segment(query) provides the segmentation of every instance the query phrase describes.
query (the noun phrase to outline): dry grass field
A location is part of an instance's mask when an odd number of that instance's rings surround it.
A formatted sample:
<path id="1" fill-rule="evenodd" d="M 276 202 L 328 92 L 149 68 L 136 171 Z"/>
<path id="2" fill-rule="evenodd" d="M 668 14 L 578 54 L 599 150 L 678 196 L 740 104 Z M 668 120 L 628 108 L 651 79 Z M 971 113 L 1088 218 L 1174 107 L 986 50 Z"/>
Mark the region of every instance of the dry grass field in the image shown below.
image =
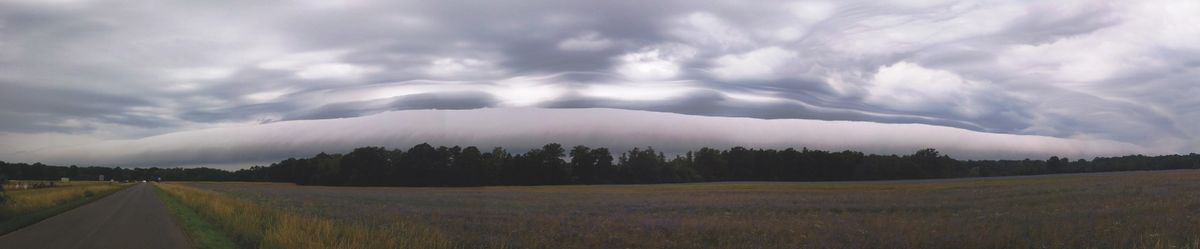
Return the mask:
<path id="1" fill-rule="evenodd" d="M 0 235 L 8 233 L 79 206 L 83 205 L 131 185 L 106 182 L 82 181 L 75 181 L 67 183 L 56 183 L 55 187 L 31 189 L 9 190 L 4 193 L 6 200 L 0 203 Z"/>
<path id="2" fill-rule="evenodd" d="M 6 191 L 6 194 L 11 198 L 10 202 L 0 205 L 0 222 L 16 216 L 37 211 L 71 201 L 86 197 L 108 193 L 119 189 L 128 185 L 106 182 L 84 181 L 75 181 L 66 183 L 56 183 L 57 187 Z"/>
<path id="3" fill-rule="evenodd" d="M 164 192 L 200 213 L 231 237 L 233 242 L 244 248 L 316 249 L 321 248 L 446 248 L 451 244 L 448 240 L 425 228 L 399 223 L 394 223 L 371 226 L 338 222 L 332 219 L 265 207 L 249 201 L 232 197 L 216 192 L 172 184 L 155 184 Z"/>
<path id="4" fill-rule="evenodd" d="M 210 194 L 236 202 L 322 224 L 323 234 L 338 234 L 329 231 L 362 229 L 376 231 L 402 225 L 404 233 L 377 232 L 372 236 L 337 235 L 341 240 L 404 240 L 399 236 L 421 235 L 435 245 L 468 248 L 1200 248 L 1200 170 L 1166 171 L 976 179 L 870 182 L 790 183 L 709 183 L 687 184 L 450 188 L 354 187 L 322 187 L 272 183 L 186 183 L 184 190 Z M 219 220 L 226 223 L 246 222 L 232 214 Z M 300 234 L 319 237 L 314 231 Z M 253 212 L 246 214 L 267 217 Z"/>

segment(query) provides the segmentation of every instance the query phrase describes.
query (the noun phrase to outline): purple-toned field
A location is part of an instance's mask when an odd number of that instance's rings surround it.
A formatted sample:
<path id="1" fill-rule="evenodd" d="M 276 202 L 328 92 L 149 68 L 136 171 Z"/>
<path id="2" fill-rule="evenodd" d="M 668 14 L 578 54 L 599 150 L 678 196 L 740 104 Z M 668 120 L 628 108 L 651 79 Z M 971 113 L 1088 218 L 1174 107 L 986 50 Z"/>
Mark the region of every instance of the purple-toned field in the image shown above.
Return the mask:
<path id="1" fill-rule="evenodd" d="M 268 206 L 355 223 L 373 225 L 401 221 L 430 227 L 465 247 L 554 248 L 1200 248 L 1200 170 L 999 178 L 879 182 L 775 183 L 746 182 L 683 184 L 453 188 L 323 187 L 273 183 L 191 183 L 187 185 L 246 197 Z"/>

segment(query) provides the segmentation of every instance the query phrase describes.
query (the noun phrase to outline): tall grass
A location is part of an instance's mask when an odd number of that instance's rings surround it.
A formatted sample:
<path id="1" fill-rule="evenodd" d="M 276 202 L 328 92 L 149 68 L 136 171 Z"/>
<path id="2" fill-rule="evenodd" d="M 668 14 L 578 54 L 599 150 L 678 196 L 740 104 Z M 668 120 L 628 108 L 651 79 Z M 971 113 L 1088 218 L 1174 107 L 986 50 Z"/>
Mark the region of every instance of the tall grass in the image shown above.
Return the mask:
<path id="1" fill-rule="evenodd" d="M 117 190 L 129 185 L 104 182 L 97 182 L 93 183 L 74 183 L 56 187 L 25 190 L 17 190 L 7 191 L 6 195 L 11 199 L 4 204 L 0 206 L 0 222 L 22 215 L 53 207 L 68 202 L 79 199 L 99 195 L 103 195 Z"/>
<path id="2" fill-rule="evenodd" d="M 286 210 L 263 207 L 251 201 L 241 199 L 217 192 L 173 184 L 158 183 L 158 187 L 200 213 L 233 237 L 232 239 L 243 248 L 281 248 L 296 249 L 319 248 L 447 248 L 452 247 L 450 241 L 438 232 L 428 228 L 405 223 L 395 223 L 373 226 L 357 223 L 341 222 L 309 215 L 304 215 Z"/>
<path id="3" fill-rule="evenodd" d="M 542 186 L 461 188 L 347 187 L 300 186 L 272 183 L 185 183 L 189 186 L 237 195 L 254 196 L 258 204 L 329 219 L 383 225 L 399 220 L 436 228 L 462 246 L 472 248 L 916 248 L 1189 248 L 1200 249 L 1200 193 L 1200 170 L 1059 176 L 875 182 L 786 183 L 741 182 L 650 185 Z"/>

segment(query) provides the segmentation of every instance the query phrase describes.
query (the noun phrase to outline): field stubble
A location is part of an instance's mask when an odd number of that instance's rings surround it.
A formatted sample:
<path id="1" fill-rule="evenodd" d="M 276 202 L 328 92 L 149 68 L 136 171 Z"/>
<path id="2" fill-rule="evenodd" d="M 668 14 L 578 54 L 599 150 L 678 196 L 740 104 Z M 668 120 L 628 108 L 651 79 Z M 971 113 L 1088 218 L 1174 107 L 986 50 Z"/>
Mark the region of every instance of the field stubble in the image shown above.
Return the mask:
<path id="1" fill-rule="evenodd" d="M 874 182 L 788 183 L 707 183 L 685 184 L 450 188 L 336 187 L 299 186 L 275 183 L 186 183 L 190 186 L 233 194 L 250 203 L 294 213 L 301 217 L 316 217 L 332 230 L 344 223 L 366 228 L 402 225 L 454 241 L 453 247 L 562 248 L 1200 248 L 1200 172 L 1195 170 L 1033 177 Z M 353 238 L 373 241 L 393 235 L 379 232 L 380 237 Z"/>
<path id="2" fill-rule="evenodd" d="M 232 237 L 233 242 L 244 248 L 285 248 L 289 249 L 324 248 L 446 248 L 450 243 L 432 231 L 402 223 L 366 225 L 358 223 L 340 222 L 327 218 L 261 206 L 252 202 L 228 196 L 217 192 L 171 184 L 155 184 L 164 192 L 204 216 Z"/>
<path id="3" fill-rule="evenodd" d="M 78 199 L 113 192 L 128 185 L 106 182 L 98 182 L 76 181 L 78 182 L 60 183 L 56 187 L 5 191 L 7 196 L 12 199 L 3 205 L 0 205 L 0 222 L 19 215 L 34 212 L 51 207 L 70 201 Z"/>
<path id="4" fill-rule="evenodd" d="M 5 200 L 0 201 L 0 236 L 38 222 L 42 220 L 83 205 L 117 191 L 130 185 L 107 182 L 98 182 L 78 181 L 67 183 L 58 183 L 55 187 L 31 189 L 11 190 L 5 192 L 1 198 Z"/>

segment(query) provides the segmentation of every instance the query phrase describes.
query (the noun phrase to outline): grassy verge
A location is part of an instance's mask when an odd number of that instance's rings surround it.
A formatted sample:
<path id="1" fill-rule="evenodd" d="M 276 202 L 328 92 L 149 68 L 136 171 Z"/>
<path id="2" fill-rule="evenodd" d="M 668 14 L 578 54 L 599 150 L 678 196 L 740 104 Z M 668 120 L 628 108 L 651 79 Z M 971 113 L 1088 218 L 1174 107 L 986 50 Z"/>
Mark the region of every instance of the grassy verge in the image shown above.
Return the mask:
<path id="1" fill-rule="evenodd" d="M 156 188 L 156 191 L 163 202 L 183 227 L 195 247 L 199 249 L 227 249 L 238 248 L 236 244 L 225 234 L 216 227 L 205 220 L 199 213 L 183 204 L 181 201 L 167 194 L 163 190 Z"/>
<path id="2" fill-rule="evenodd" d="M 194 210 L 205 219 L 215 224 L 218 228 L 231 236 L 233 243 L 242 248 L 292 248 L 296 249 L 317 248 L 450 248 L 450 241 L 439 233 L 424 227 L 401 223 L 384 226 L 367 226 L 362 224 L 338 222 L 328 219 L 304 215 L 289 211 L 261 207 L 253 202 L 225 195 L 221 193 L 174 184 L 156 184 L 156 186 L 184 205 Z"/>
<path id="3" fill-rule="evenodd" d="M 91 202 L 106 196 L 131 185 L 125 184 L 82 184 L 51 188 L 28 190 L 10 191 L 6 194 L 12 199 L 7 203 L 0 205 L 0 235 L 5 234 Z"/>

